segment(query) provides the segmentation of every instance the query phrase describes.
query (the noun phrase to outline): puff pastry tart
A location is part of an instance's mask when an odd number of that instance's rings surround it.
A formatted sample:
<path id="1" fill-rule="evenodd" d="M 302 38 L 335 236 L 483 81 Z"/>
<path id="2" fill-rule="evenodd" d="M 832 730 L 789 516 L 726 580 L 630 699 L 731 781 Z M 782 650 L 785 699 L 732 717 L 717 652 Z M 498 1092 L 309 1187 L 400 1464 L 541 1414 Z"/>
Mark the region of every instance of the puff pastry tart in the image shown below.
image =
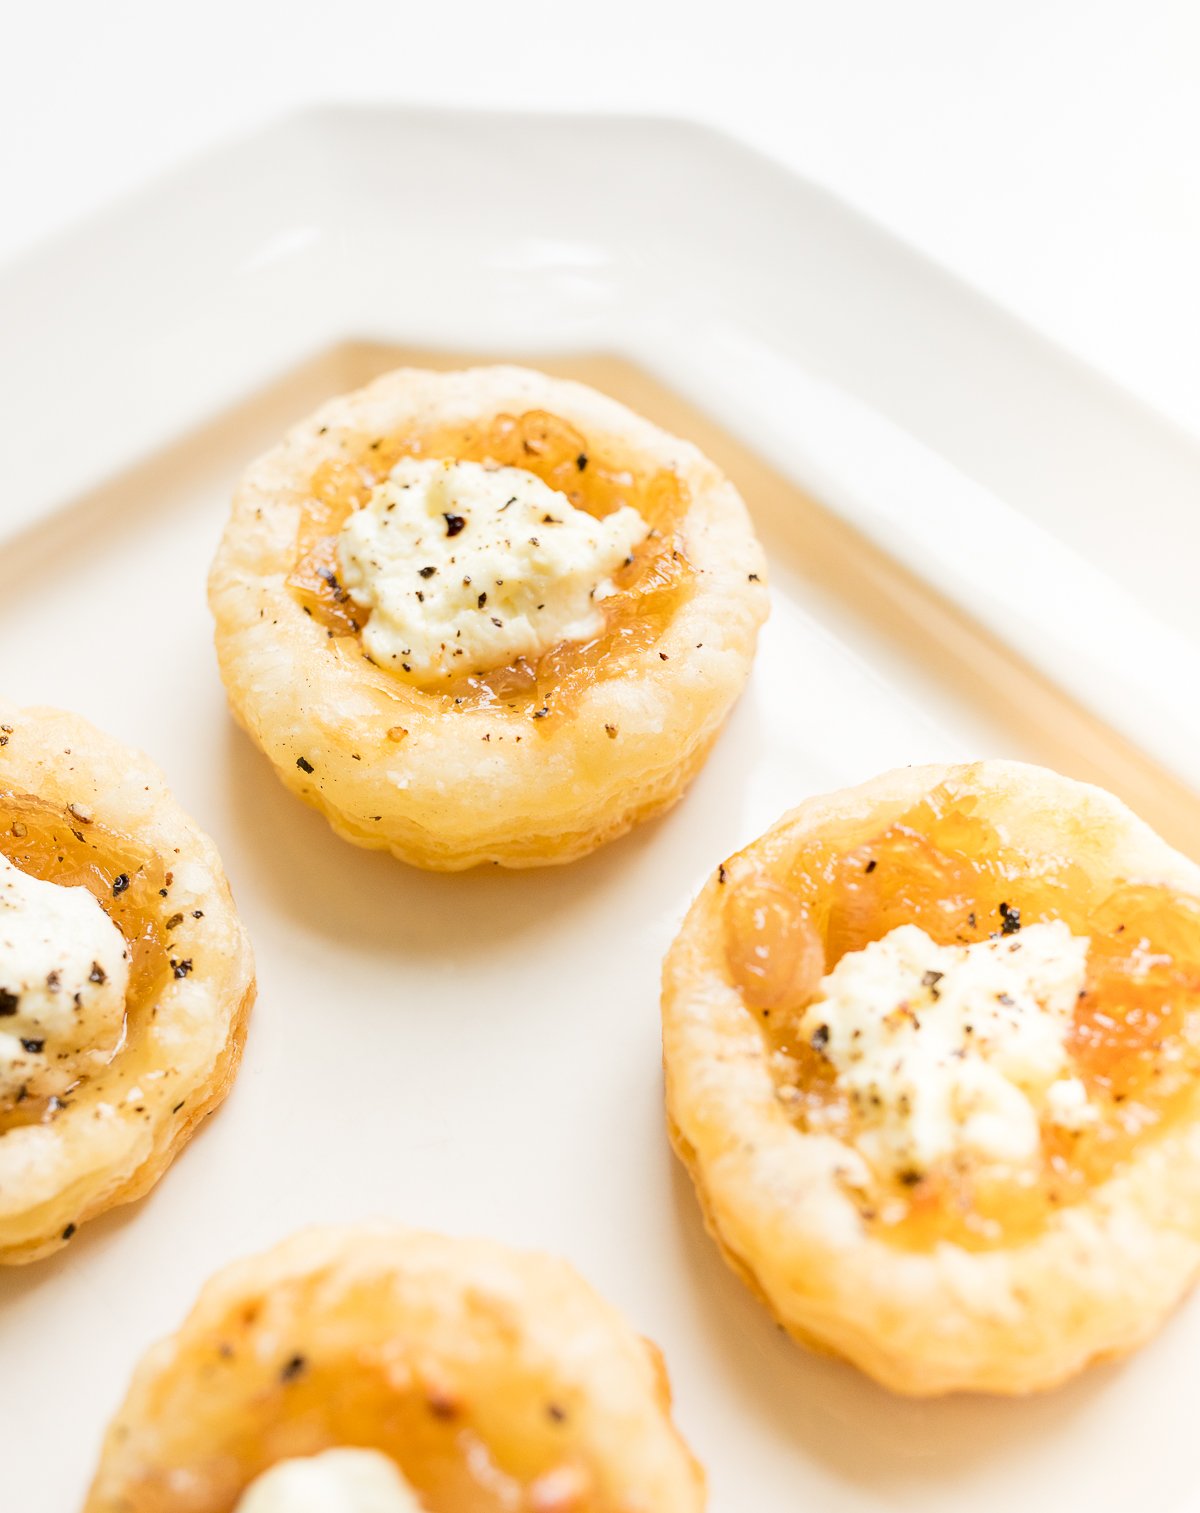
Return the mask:
<path id="1" fill-rule="evenodd" d="M 60 1248 L 86 1219 L 141 1196 L 154 1184 L 198 1124 L 225 1096 L 237 1066 L 255 985 L 251 953 L 214 848 L 180 809 L 149 760 L 66 712 L 0 704 L 0 1262 L 27 1262 Z"/>
<path id="2" fill-rule="evenodd" d="M 704 1477 L 670 1423 L 668 1382 L 659 1356 L 564 1263 L 482 1241 L 452 1239 L 382 1224 L 304 1231 L 265 1254 L 233 1265 L 210 1281 L 180 1331 L 148 1352 L 108 1433 L 84 1513 L 294 1513 L 311 1507 L 338 1513 L 695 1513 L 704 1507 Z"/>
<path id="3" fill-rule="evenodd" d="M 674 803 L 702 762 L 747 675 L 766 605 L 762 557 L 737 490 L 700 452 L 584 386 L 509 366 L 454 372 L 399 370 L 328 404 L 252 465 L 242 481 L 209 581 L 218 656 L 233 710 L 291 789 L 320 810 L 343 837 L 428 868 L 455 870 L 490 861 L 513 867 L 570 861 Z"/>
<path id="4" fill-rule="evenodd" d="M 796 1338 L 848 1359 L 891 1388 L 919 1395 L 966 1388 L 1013 1394 L 1048 1386 L 1146 1339 L 1193 1281 L 1200 1263 L 1200 872 L 1106 792 L 1021 763 L 988 762 L 958 767 L 901 769 L 860 787 L 808 801 L 719 869 L 693 907 L 665 963 L 664 1030 L 668 1115 L 675 1146 L 692 1174 L 711 1229 L 729 1261 Z"/>

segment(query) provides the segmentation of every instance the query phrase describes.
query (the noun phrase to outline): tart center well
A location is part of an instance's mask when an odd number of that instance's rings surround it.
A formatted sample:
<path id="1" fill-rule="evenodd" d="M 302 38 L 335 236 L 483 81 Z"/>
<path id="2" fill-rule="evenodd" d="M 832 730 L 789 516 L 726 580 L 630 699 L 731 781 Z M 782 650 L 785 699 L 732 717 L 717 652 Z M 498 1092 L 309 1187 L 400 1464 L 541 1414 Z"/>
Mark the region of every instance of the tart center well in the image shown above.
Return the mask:
<path id="1" fill-rule="evenodd" d="M 31 795 L 0 793 L 0 886 L 11 883 L 13 909 L 0 902 L 0 1074 L 0 1130 L 52 1120 L 101 1075 L 128 1058 L 133 1076 L 140 1060 L 129 1049 L 146 1032 L 163 985 L 193 970 L 193 961 L 170 957 L 170 929 L 183 915 L 170 915 L 173 874 L 131 839 L 113 832 L 79 805 L 65 810 Z"/>
<path id="2" fill-rule="evenodd" d="M 419 686 L 484 672 L 523 659 L 534 662 L 556 646 L 594 640 L 606 627 L 602 604 L 616 592 L 611 574 L 633 562 L 633 549 L 650 530 L 636 509 L 627 504 L 599 520 L 526 469 L 485 463 L 402 457 L 364 507 L 348 517 L 336 542 L 340 581 L 356 605 L 368 612 L 362 642 L 375 663 Z"/>
<path id="3" fill-rule="evenodd" d="M 130 969 L 128 948 L 119 930 L 86 887 L 65 885 L 26 874 L 0 853 L 0 1101 L 13 1104 L 23 1096 L 48 1097 L 64 1092 L 88 1066 L 106 1061 L 117 1046 L 122 1030 Z"/>
<path id="4" fill-rule="evenodd" d="M 986 797 L 957 782 L 935 790 L 882 828 L 833 825 L 755 866 L 727 865 L 723 907 L 725 956 L 730 979 L 760 1026 L 776 1098 L 800 1131 L 832 1134 L 845 1145 L 842 1181 L 863 1217 L 894 1243 L 923 1247 L 942 1238 L 979 1249 L 1034 1236 L 1056 1208 L 1077 1201 L 1120 1170 L 1138 1147 L 1194 1113 L 1200 1069 L 1200 899 L 1150 881 L 1113 877 L 1084 857 L 1024 849 L 1012 832 L 990 820 Z"/>
<path id="5" fill-rule="evenodd" d="M 328 458 L 316 469 L 300 507 L 296 562 L 286 581 L 299 606 L 323 629 L 333 652 L 358 658 L 361 672 L 401 700 L 437 699 L 450 711 L 498 706 L 528 716 L 545 732 L 573 712 L 581 695 L 596 682 L 623 672 L 632 657 L 655 645 L 692 589 L 694 572 L 684 547 L 683 528 L 691 498 L 681 477 L 669 467 L 642 471 L 633 456 L 602 454 L 580 430 L 548 412 L 533 409 L 519 415 L 497 414 L 465 427 L 425 428 L 390 435 L 328 434 Z M 444 536 L 422 539 L 414 584 L 397 578 L 398 597 L 382 585 L 392 576 L 381 557 L 375 590 L 368 588 L 361 564 L 370 565 L 369 542 L 385 530 L 355 516 L 386 512 L 398 472 L 399 480 L 418 483 L 418 496 L 453 496 L 491 471 L 522 475 L 518 500 L 498 519 L 507 520 L 525 498 L 529 512 L 543 506 L 520 540 L 493 532 L 487 518 L 443 500 L 431 517 Z M 441 578 L 464 597 L 456 630 L 464 634 L 428 636 L 426 667 L 434 675 L 423 683 L 411 656 L 392 662 L 390 651 L 418 650 L 409 631 Z M 460 559 L 473 537 L 489 557 L 506 538 L 529 576 L 529 588 L 507 605 L 492 598 L 518 586 L 500 569 L 484 584 Z M 370 628 L 389 608 L 404 627 L 393 646 L 386 626 Z M 577 545 L 562 555 L 549 534 L 570 529 Z M 477 656 L 454 657 L 451 641 L 472 643 Z M 446 560 L 425 550 L 440 538 Z M 512 486 L 495 504 L 496 514 L 514 494 Z M 453 555 L 457 579 L 444 578 Z M 420 571 L 431 566 L 438 570 L 422 582 Z M 544 514 L 573 525 L 546 523 Z M 540 566 L 531 554 L 550 554 Z"/>

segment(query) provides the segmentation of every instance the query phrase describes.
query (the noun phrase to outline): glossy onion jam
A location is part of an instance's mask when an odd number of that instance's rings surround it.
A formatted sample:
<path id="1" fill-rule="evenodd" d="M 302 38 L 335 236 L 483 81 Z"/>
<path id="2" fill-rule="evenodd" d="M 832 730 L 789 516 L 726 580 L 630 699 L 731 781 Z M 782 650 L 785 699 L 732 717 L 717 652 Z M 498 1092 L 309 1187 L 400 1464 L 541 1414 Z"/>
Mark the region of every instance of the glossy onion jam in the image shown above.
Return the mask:
<path id="1" fill-rule="evenodd" d="M 829 1062 L 799 1032 L 802 1013 L 837 960 L 905 924 L 916 924 L 941 945 L 967 944 L 1057 918 L 1090 940 L 1085 983 L 1067 1040 L 1070 1071 L 1082 1079 L 1099 1118 L 1078 1132 L 1044 1122 L 1039 1165 L 1018 1171 L 960 1160 L 932 1168 L 912 1186 L 878 1170 L 868 1189 L 850 1192 L 864 1218 L 895 1243 L 923 1248 L 943 1238 L 977 1249 L 1032 1237 L 1055 1208 L 1076 1201 L 1117 1169 L 1140 1141 L 1166 1129 L 1194 1103 L 1200 1066 L 1200 899 L 1149 883 L 1096 878 L 1064 855 L 1024 855 L 991 826 L 978 795 L 962 784 L 943 784 L 873 836 L 825 834 L 767 870 L 730 882 L 723 915 L 728 971 L 762 1029 L 777 1095 L 799 1128 L 827 1130 L 853 1142 L 857 1123 Z"/>
<path id="2" fill-rule="evenodd" d="M 505 707 L 537 715 L 545 723 L 570 714 L 581 693 L 592 683 L 620 672 L 628 656 L 654 644 L 689 591 L 692 575 L 678 534 L 689 503 L 686 486 L 671 469 L 641 475 L 589 452 L 586 437 L 563 420 L 541 410 L 515 416 L 502 414 L 473 428 L 379 437 L 361 435 L 344 437 L 338 457 L 322 463 L 311 479 L 311 497 L 304 502 L 295 567 L 286 581 L 303 608 L 392 692 L 404 686 L 373 664 L 362 649 L 360 634 L 369 612 L 357 606 L 337 580 L 336 536 L 349 515 L 368 501 L 372 491 L 402 456 L 496 463 L 524 468 L 567 496 L 572 505 L 600 519 L 626 504 L 636 508 L 652 529 L 648 538 L 635 549 L 632 562 L 614 574 L 615 594 L 603 601 L 606 624 L 602 635 L 585 643 L 562 643 L 531 663 L 523 658 L 501 668 L 439 684 L 436 692 L 425 692 L 449 708 Z"/>
<path id="3" fill-rule="evenodd" d="M 121 836 L 77 811 L 61 810 L 33 796 L 0 793 L 0 849 L 10 862 L 29 875 L 64 886 L 87 887 L 122 933 L 130 950 L 131 968 L 122 1045 L 136 1037 L 173 973 L 167 940 L 163 890 L 169 895 L 171 874 L 157 858 L 127 837 Z M 59 1097 L 41 1098 L 19 1096 L 6 1106 L 0 1101 L 0 1131 L 19 1125 L 50 1120 L 71 1102 L 74 1088 Z"/>

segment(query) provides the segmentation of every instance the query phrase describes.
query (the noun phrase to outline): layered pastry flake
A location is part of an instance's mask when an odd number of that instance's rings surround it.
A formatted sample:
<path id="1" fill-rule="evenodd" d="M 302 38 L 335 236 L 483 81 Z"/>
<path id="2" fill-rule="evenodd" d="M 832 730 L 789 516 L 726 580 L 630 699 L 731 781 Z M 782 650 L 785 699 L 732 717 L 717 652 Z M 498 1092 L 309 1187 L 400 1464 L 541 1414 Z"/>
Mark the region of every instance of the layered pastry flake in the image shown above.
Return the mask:
<path id="1" fill-rule="evenodd" d="M 1020 763 L 987 762 L 956 768 L 914 768 L 805 804 L 721 868 L 694 906 L 666 963 L 664 1037 L 670 1129 L 724 1252 L 797 1337 L 848 1358 L 896 1389 L 926 1394 L 960 1388 L 1018 1392 L 1047 1385 L 1145 1338 L 1193 1280 L 1200 1258 L 1200 869 L 1170 849 L 1109 794 Z"/>
<path id="2" fill-rule="evenodd" d="M 238 1063 L 254 986 L 251 954 L 213 846 L 178 808 L 152 764 L 76 717 L 58 711 L 4 706 L 0 708 L 0 1187 L 0 1262 L 29 1261 L 65 1245 L 85 1220 L 151 1187 L 195 1127 L 224 1096 Z"/>
<path id="3" fill-rule="evenodd" d="M 347 838 L 423 866 L 453 870 L 489 861 L 516 867 L 571 860 L 674 803 L 697 770 L 746 678 L 766 604 L 762 555 L 734 487 L 696 449 L 583 386 L 514 367 L 450 373 L 401 370 L 326 406 L 248 469 L 209 580 L 218 654 L 233 710 L 270 758 L 279 776 Z"/>
<path id="4" fill-rule="evenodd" d="M 668 1384 L 660 1357 L 564 1263 L 486 1242 L 450 1239 L 378 1224 L 301 1233 L 264 1255 L 234 1265 L 211 1280 L 178 1332 L 147 1353 L 108 1432 L 84 1513 L 466 1513 L 701 1513 L 705 1479 L 670 1422 Z"/>

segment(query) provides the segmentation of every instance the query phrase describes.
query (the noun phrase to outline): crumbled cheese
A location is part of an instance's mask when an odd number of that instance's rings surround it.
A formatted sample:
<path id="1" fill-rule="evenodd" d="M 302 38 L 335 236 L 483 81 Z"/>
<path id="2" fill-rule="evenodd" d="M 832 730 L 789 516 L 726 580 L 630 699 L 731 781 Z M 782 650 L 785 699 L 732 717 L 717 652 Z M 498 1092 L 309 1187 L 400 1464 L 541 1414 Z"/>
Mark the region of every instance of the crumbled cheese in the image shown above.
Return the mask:
<path id="1" fill-rule="evenodd" d="M 109 1059 L 122 1034 L 130 958 L 123 936 L 93 895 L 85 887 L 66 887 L 30 876 L 0 855 L 0 1099 L 53 1095 L 66 1089 L 88 1067 Z"/>
<path id="2" fill-rule="evenodd" d="M 257 1478 L 243 1494 L 235 1513 L 421 1513 L 421 1505 L 392 1461 L 377 1451 L 357 1449 L 333 1449 L 314 1456 L 280 1461 Z"/>
<path id="3" fill-rule="evenodd" d="M 1076 1130 L 1097 1116 L 1082 1083 L 1070 1074 L 1066 1039 L 1084 979 L 1089 939 L 1073 935 L 1065 922 L 1038 923 L 970 946 L 940 946 L 915 925 L 901 926 L 862 950 L 847 954 L 823 980 L 802 1021 L 801 1030 L 834 1066 L 863 1127 L 859 1143 L 867 1157 L 904 1176 L 919 1175 L 935 1163 L 958 1155 L 1005 1164 L 1025 1164 L 1039 1152 L 1041 1120 Z"/>
<path id="4" fill-rule="evenodd" d="M 611 576 L 649 531 L 638 511 L 627 505 L 600 520 L 573 506 L 567 498 L 527 470 L 476 463 L 407 458 L 401 460 L 363 508 L 348 517 L 337 546 L 340 582 L 357 605 L 371 612 L 362 634 L 367 653 L 406 681 L 423 684 L 503 666 L 522 657 L 532 660 L 560 643 L 587 641 L 605 626 L 600 601 L 613 591 Z"/>

